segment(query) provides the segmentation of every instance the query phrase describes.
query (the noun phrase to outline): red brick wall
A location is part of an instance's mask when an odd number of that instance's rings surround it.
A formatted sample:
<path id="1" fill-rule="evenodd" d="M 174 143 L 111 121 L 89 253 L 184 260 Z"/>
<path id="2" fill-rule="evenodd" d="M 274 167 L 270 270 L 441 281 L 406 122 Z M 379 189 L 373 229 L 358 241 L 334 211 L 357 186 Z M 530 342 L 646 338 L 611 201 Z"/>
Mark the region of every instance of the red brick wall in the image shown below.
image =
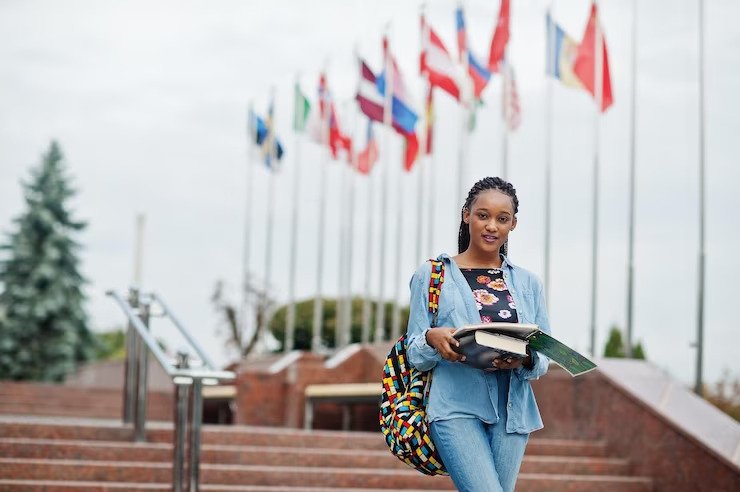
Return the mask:
<path id="1" fill-rule="evenodd" d="M 546 428 L 536 435 L 552 437 L 571 437 L 605 439 L 614 455 L 629 457 L 635 474 L 653 477 L 656 491 L 692 490 L 702 491 L 740 490 L 740 475 L 736 468 L 717 457 L 702 444 L 682 432 L 633 396 L 616 386 L 596 371 L 574 379 L 558 368 L 551 368 L 549 374 L 533 384 Z"/>

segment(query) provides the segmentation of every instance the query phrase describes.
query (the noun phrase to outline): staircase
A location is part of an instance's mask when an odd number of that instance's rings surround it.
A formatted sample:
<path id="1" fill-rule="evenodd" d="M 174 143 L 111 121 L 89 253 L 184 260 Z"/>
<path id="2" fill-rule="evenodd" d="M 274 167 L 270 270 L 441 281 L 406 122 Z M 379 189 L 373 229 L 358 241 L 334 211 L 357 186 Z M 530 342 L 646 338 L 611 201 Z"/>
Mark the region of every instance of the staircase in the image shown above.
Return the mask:
<path id="1" fill-rule="evenodd" d="M 201 490 L 215 492 L 240 491 L 280 491 L 291 492 L 401 490 L 455 490 L 448 477 L 427 477 L 411 469 L 390 455 L 379 433 L 316 431 L 244 426 L 204 426 L 202 435 Z M 93 491 L 171 491 L 172 426 L 164 422 L 149 423 L 146 443 L 132 443 L 133 429 L 115 420 L 5 415 L 0 417 L 0 491 L 48 492 Z M 610 456 L 605 442 L 539 438 L 535 435 L 530 440 L 517 485 L 517 491 L 588 491 L 639 492 L 653 490 L 652 479 L 631 475 L 629 461 Z"/>

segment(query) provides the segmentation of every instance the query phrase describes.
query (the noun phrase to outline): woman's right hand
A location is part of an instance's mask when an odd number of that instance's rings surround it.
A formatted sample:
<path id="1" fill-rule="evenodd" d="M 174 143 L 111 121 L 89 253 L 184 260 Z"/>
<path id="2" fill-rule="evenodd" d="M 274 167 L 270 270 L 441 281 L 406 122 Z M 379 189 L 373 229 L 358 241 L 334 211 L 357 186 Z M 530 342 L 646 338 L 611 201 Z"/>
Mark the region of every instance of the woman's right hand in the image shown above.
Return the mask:
<path id="1" fill-rule="evenodd" d="M 459 342 L 453 337 L 453 333 L 456 331 L 455 328 L 443 327 L 439 327 L 435 328 L 430 328 L 426 333 L 426 343 L 438 351 L 444 359 L 452 362 L 459 361 L 464 361 L 465 357 L 461 354 L 457 353 L 452 347 L 459 348 Z"/>

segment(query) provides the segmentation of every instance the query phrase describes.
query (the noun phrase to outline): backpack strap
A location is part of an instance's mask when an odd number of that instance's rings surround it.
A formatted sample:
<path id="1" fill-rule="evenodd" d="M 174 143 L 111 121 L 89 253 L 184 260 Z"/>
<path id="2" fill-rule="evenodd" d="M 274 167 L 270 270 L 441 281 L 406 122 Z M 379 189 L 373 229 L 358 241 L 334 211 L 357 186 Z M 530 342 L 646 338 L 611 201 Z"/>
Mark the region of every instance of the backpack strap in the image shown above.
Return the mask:
<path id="1" fill-rule="evenodd" d="M 431 274 L 429 286 L 428 305 L 428 310 L 432 315 L 432 320 L 431 327 L 433 328 L 437 326 L 437 320 L 439 305 L 439 298 L 441 293 L 441 289 L 444 281 L 445 266 L 443 261 L 431 259 Z"/>

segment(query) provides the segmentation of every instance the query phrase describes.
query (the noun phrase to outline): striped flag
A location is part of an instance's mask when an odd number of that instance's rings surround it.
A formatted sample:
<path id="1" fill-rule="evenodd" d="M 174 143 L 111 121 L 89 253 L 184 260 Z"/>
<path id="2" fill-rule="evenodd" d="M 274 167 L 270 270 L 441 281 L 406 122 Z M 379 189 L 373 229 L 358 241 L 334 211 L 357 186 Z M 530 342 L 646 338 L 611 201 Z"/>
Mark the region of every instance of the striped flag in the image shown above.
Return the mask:
<path id="1" fill-rule="evenodd" d="M 461 61 L 467 59 L 468 73 L 472 81 L 474 96 L 476 100 L 480 99 L 481 94 L 490 80 L 491 74 L 486 65 L 480 62 L 479 58 L 475 56 L 468 45 L 467 35 L 462 7 L 456 8 L 456 22 L 458 45 L 458 51 Z"/>
<path id="2" fill-rule="evenodd" d="M 369 175 L 375 163 L 377 162 L 379 154 L 377 143 L 374 136 L 373 127 L 373 121 L 368 118 L 367 139 L 366 148 L 361 151 L 357 154 L 357 171 L 364 175 Z"/>
<path id="3" fill-rule="evenodd" d="M 583 85 L 574 71 L 573 67 L 579 48 L 579 43 L 565 32 L 560 25 L 554 22 L 549 12 L 546 17 L 547 35 L 547 63 L 546 70 L 547 74 L 561 81 L 564 85 L 576 88 L 583 88 Z"/>
<path id="4" fill-rule="evenodd" d="M 426 77 L 432 87 L 438 87 L 446 92 L 459 101 L 460 97 L 460 91 L 457 79 L 457 70 L 451 56 L 441 40 L 434 30 L 426 22 L 424 16 L 421 17 L 422 33 L 422 49 L 420 59 L 420 71 L 421 75 Z"/>

